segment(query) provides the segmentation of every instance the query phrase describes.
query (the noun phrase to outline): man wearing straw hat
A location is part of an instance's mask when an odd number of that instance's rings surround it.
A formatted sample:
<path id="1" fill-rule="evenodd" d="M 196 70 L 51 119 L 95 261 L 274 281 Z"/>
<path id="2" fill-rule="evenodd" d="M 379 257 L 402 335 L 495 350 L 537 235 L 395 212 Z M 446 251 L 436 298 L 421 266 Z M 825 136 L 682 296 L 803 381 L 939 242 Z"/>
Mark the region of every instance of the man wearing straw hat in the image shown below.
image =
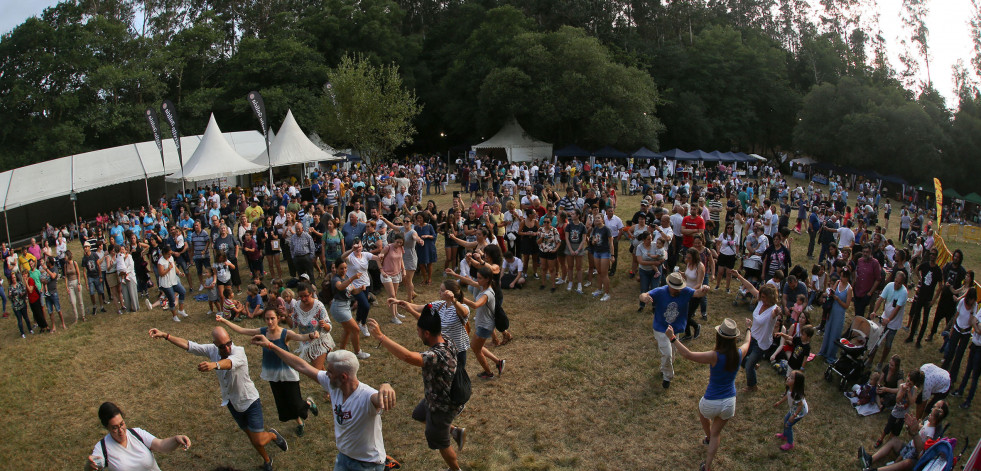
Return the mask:
<path id="1" fill-rule="evenodd" d="M 667 389 L 674 375 L 673 362 L 673 352 L 671 341 L 665 332 L 670 325 L 676 331 L 684 331 L 687 325 L 688 304 L 692 298 L 699 298 L 705 296 L 710 289 L 708 285 L 703 285 L 697 290 L 685 286 L 685 281 L 682 275 L 676 271 L 667 276 L 666 284 L 640 295 L 640 303 L 652 303 L 654 312 L 653 321 L 653 330 L 661 355 L 662 388 Z"/>

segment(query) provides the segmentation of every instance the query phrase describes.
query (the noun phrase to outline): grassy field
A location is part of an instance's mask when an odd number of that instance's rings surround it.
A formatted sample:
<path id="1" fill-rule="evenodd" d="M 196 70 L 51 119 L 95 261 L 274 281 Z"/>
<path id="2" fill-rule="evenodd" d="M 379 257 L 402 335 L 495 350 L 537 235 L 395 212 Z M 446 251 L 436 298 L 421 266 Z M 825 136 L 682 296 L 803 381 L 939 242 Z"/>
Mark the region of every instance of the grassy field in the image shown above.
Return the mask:
<path id="1" fill-rule="evenodd" d="M 675 358 L 676 378 L 667 392 L 660 387 L 659 356 L 651 331 L 651 312 L 637 313 L 638 283 L 627 278 L 625 265 L 613 280 L 614 299 L 606 303 L 573 293 L 539 291 L 533 281 L 528 289 L 506 296 L 515 341 L 494 351 L 509 362 L 504 376 L 488 381 L 474 380 L 474 396 L 457 422 L 469 430 L 468 444 L 460 456 L 465 470 L 546 470 L 697 469 L 705 454 L 695 408 L 708 380 L 708 368 Z M 105 432 L 95 414 L 100 403 L 111 399 L 125 410 L 129 427 L 142 427 L 159 436 L 187 434 L 194 443 L 188 451 L 156 456 L 162 469 L 203 470 L 225 464 L 249 471 L 261 462 L 220 402 L 219 388 L 213 373 L 199 373 L 195 367 L 199 359 L 146 335 L 151 326 L 200 342 L 207 342 L 215 321 L 206 317 L 207 304 L 189 302 L 190 317 L 177 325 L 162 311 L 101 315 L 63 331 L 20 339 L 13 317 L 0 321 L 0 369 L 6 372 L 0 380 L 0 469 L 77 470 Z M 856 468 L 855 450 L 860 444 L 870 448 L 885 423 L 886 413 L 860 419 L 838 391 L 823 381 L 823 361 L 806 366 L 811 414 L 796 426 L 797 446 L 791 453 L 781 452 L 772 434 L 780 431 L 785 406 L 771 407 L 783 392 L 783 380 L 767 367 L 760 368 L 760 392 L 738 395 L 737 414 L 725 430 L 715 468 L 730 470 L 785 469 L 834 470 Z M 369 339 L 363 348 L 373 356 L 361 363 L 360 379 L 373 386 L 391 380 L 399 396 L 397 407 L 383 416 L 386 450 L 410 470 L 446 469 L 436 452 L 427 449 L 421 425 L 410 420 L 411 410 L 423 395 L 420 371 L 397 360 Z M 261 351 L 246 345 L 252 374 L 265 405 L 266 426 L 278 427 L 290 441 L 289 453 L 269 448 L 278 470 L 332 469 L 335 452 L 329 407 L 321 406 L 325 413 L 308 421 L 305 437 L 296 438 L 292 424 L 279 424 L 268 383 L 259 380 Z M 714 326 L 726 316 L 740 320 L 751 313 L 731 306 L 732 297 L 722 291 L 709 294 L 709 323 Z M 975 440 L 981 427 L 977 408 L 967 411 L 952 407 L 950 434 L 962 440 L 969 432 Z M 412 325 L 389 325 L 383 306 L 371 309 L 387 334 L 412 349 L 424 350 Z M 903 357 L 905 369 L 927 362 L 940 362 L 938 340 L 918 351 L 898 340 L 893 350 Z M 623 197 L 618 212 L 625 220 L 638 208 L 638 197 Z M 794 261 L 805 264 L 806 234 L 793 242 Z M 303 378 L 302 390 L 323 402 L 325 396 L 315 382 Z M 693 341 L 693 350 L 709 350 L 713 344 L 712 334 Z M 434 299 L 436 286 L 418 286 L 422 300 Z M 479 371 L 475 361 L 467 362 L 472 376 Z M 440 207 L 448 206 L 449 198 L 435 198 Z M 232 334 L 237 344 L 245 345 L 248 339 Z M 820 347 L 820 335 L 812 342 L 814 352 Z M 893 224 L 890 236 L 898 236 L 898 224 Z M 744 374 L 738 375 L 737 386 L 745 385 Z M 978 261 L 969 256 L 968 267 Z"/>

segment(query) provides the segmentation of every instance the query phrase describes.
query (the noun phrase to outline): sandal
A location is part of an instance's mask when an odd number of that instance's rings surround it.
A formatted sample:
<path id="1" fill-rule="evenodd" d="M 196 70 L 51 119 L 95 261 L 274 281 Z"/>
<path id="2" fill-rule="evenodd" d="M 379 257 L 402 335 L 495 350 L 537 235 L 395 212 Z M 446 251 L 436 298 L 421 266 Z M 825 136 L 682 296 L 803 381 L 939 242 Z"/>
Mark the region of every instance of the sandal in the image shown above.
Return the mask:
<path id="1" fill-rule="evenodd" d="M 882 440 L 881 438 L 877 440 L 874 445 L 875 448 L 879 448 L 882 444 L 883 442 L 883 438 Z"/>
<path id="2" fill-rule="evenodd" d="M 508 332 L 503 333 L 503 338 L 501 342 L 500 341 L 500 346 L 507 345 L 513 338 L 513 336 Z"/>

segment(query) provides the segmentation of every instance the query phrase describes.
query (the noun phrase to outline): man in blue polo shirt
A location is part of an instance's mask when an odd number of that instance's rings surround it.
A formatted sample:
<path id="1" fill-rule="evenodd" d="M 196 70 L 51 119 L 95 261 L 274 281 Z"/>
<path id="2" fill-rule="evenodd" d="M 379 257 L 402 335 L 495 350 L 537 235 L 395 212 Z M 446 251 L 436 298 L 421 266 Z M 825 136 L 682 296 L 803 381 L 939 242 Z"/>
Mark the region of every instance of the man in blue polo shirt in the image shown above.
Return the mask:
<path id="1" fill-rule="evenodd" d="M 684 276 L 677 272 L 673 272 L 667 276 L 666 284 L 640 295 L 640 303 L 652 303 L 654 312 L 653 321 L 653 330 L 661 355 L 662 386 L 667 390 L 674 375 L 673 362 L 673 350 L 670 340 L 665 332 L 669 324 L 677 332 L 684 331 L 687 325 L 688 304 L 692 298 L 704 297 L 709 289 L 709 285 L 703 285 L 697 290 L 685 286 Z"/>

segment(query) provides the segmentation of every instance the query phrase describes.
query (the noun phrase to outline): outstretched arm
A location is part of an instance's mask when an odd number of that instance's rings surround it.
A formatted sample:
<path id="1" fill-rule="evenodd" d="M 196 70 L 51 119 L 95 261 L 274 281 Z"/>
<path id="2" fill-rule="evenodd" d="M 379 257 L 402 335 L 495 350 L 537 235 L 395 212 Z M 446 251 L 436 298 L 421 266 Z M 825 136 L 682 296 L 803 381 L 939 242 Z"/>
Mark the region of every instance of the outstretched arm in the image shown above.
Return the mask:
<path id="1" fill-rule="evenodd" d="M 218 323 L 223 324 L 228 328 L 235 332 L 239 334 L 251 336 L 257 335 L 261 334 L 260 329 L 250 329 L 244 328 L 234 323 L 229 321 L 220 315 L 216 315 L 215 319 Z"/>
<path id="2" fill-rule="evenodd" d="M 163 453 L 171 452 L 182 446 L 186 451 L 191 445 L 191 440 L 185 435 L 176 435 L 165 439 L 154 439 L 151 444 L 150 450 L 154 452 L 165 452 Z"/>
<path id="3" fill-rule="evenodd" d="M 378 324 L 374 319 L 368 319 L 367 323 L 367 327 L 371 336 L 377 338 L 385 348 L 398 358 L 413 366 L 423 367 L 423 359 L 420 353 L 410 351 L 401 345 L 386 336 L 382 333 Z"/>
<path id="4" fill-rule="evenodd" d="M 172 344 L 186 351 L 188 349 L 189 345 L 187 340 L 176 336 L 173 336 L 168 333 L 163 332 L 155 328 L 150 328 L 149 333 L 150 337 L 156 339 L 163 339 L 168 341 Z"/>
<path id="5" fill-rule="evenodd" d="M 713 365 L 717 362 L 718 357 L 715 351 L 697 352 L 690 351 L 684 343 L 676 342 L 677 338 L 674 332 L 673 327 L 669 325 L 665 333 L 668 337 L 670 341 L 676 345 L 679 354 L 683 357 L 691 361 L 698 363 Z"/>
<path id="6" fill-rule="evenodd" d="M 314 367 L 297 356 L 280 348 L 263 335 L 256 335 L 252 337 L 252 344 L 266 348 L 273 352 L 278 356 L 288 365 L 296 370 L 300 373 L 316 381 L 320 370 Z"/>

